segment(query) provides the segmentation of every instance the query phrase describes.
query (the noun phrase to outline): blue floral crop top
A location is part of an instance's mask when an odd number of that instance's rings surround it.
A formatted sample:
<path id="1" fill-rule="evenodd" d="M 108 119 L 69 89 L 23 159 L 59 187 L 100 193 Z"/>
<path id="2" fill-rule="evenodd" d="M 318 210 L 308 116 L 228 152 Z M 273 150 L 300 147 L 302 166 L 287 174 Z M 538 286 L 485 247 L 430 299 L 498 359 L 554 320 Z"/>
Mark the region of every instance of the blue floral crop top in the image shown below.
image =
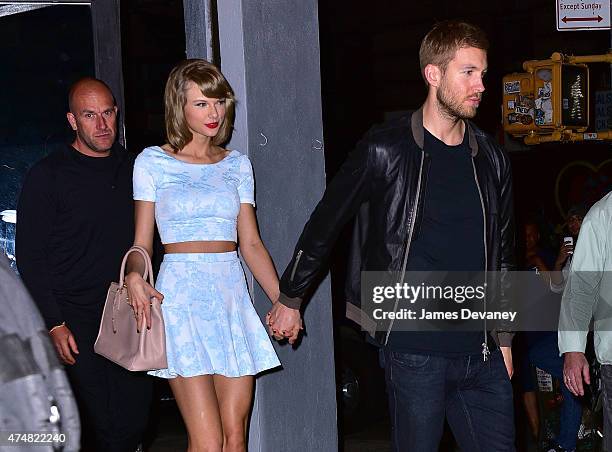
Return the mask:
<path id="1" fill-rule="evenodd" d="M 133 180 L 134 200 L 150 201 L 155 202 L 155 216 L 162 244 L 190 241 L 237 241 L 237 218 L 241 203 L 249 203 L 255 206 L 253 173 L 250 161 L 247 156 L 233 150 L 222 160 L 213 164 L 201 164 L 184 162 L 173 157 L 157 146 L 145 148 L 135 160 Z"/>

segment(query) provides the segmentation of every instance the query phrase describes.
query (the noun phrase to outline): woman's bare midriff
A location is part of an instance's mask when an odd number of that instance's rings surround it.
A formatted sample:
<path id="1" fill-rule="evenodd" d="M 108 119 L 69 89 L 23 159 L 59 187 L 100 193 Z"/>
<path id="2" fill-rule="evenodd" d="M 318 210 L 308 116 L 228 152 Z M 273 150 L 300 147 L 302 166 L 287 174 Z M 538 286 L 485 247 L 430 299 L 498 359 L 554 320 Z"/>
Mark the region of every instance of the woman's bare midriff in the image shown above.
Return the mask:
<path id="1" fill-rule="evenodd" d="M 219 253 L 237 251 L 236 243 L 232 241 L 192 241 L 190 242 L 184 242 L 165 244 L 164 247 L 165 253 L 171 254 L 176 253 Z"/>

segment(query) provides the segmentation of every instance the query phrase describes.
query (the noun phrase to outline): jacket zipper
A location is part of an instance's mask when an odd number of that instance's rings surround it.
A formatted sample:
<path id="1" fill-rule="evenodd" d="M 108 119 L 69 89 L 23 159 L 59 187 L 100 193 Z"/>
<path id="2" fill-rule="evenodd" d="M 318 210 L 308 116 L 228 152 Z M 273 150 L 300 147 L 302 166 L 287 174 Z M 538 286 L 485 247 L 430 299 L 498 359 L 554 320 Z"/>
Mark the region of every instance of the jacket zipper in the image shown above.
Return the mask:
<path id="1" fill-rule="evenodd" d="M 485 287 L 486 285 L 486 278 L 488 267 L 488 257 L 487 242 L 486 238 L 487 234 L 487 221 L 485 207 L 481 189 L 479 183 L 478 179 L 475 165 L 473 156 L 472 158 L 472 162 L 474 177 L 480 198 L 483 217 L 483 237 L 485 260 Z M 482 347 L 483 361 L 487 362 L 490 352 L 488 345 L 487 324 L 485 317 L 484 322 L 484 342 L 482 343 Z M 483 301 L 484 310 L 486 313 L 486 295 Z"/>
<path id="2" fill-rule="evenodd" d="M 418 205 L 420 196 L 424 158 L 425 153 L 422 150 L 418 179 L 417 183 L 416 200 L 415 205 L 413 209 L 413 213 L 409 227 L 408 235 L 407 237 L 399 284 L 403 286 L 407 262 L 410 247 L 418 210 Z M 386 333 L 384 345 L 386 345 L 388 341 L 390 333 L 393 327 L 394 319 L 392 319 Z M 397 311 L 399 300 L 397 298 L 394 307 L 394 311 Z"/>
<path id="3" fill-rule="evenodd" d="M 296 255 L 296 257 L 291 273 L 290 277 L 290 281 L 293 282 L 296 271 L 300 260 L 303 253 L 303 250 L 299 250 Z"/>

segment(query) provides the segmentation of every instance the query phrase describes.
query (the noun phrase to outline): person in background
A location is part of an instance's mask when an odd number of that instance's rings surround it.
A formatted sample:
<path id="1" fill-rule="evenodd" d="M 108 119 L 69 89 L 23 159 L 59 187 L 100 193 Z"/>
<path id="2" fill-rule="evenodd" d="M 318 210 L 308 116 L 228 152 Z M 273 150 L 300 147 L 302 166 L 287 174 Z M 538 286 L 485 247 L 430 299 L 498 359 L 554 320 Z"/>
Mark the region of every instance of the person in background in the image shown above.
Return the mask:
<path id="1" fill-rule="evenodd" d="M 572 237 L 572 244 L 562 240 L 557 258 L 550 274 L 550 288 L 555 293 L 563 293 L 571 265 L 573 250 L 578 238 L 583 219 L 588 210 L 587 206 L 582 204 L 571 207 L 568 212 L 566 224 L 569 235 L 567 237 Z"/>
<path id="2" fill-rule="evenodd" d="M 585 392 L 585 384 L 591 384 L 589 363 L 585 355 L 588 331 L 593 328 L 595 352 L 597 360 L 601 365 L 600 375 L 603 406 L 604 430 L 603 450 L 607 451 L 612 450 L 612 314 L 612 253 L 612 193 L 608 193 L 591 207 L 582 221 L 576 245 L 573 251 L 572 262 L 567 276 L 561 303 L 558 337 L 558 348 L 564 359 L 563 370 L 564 383 L 575 396 L 583 396 Z"/>
<path id="3" fill-rule="evenodd" d="M 540 439 L 540 414 L 538 408 L 536 387 L 531 366 L 534 366 L 548 373 L 560 381 L 563 402 L 560 409 L 560 419 L 559 430 L 551 446 L 542 440 L 541 445 L 547 452 L 568 451 L 574 451 L 577 443 L 577 437 L 581 422 L 582 408 L 580 401 L 568 388 L 563 380 L 563 360 L 560 356 L 557 344 L 557 331 L 527 331 L 521 334 L 525 341 L 525 347 L 522 358 L 521 376 L 520 380 L 523 391 L 523 402 L 529 424 L 535 439 Z M 525 234 L 526 252 L 525 261 L 527 269 L 535 271 L 538 275 L 538 280 L 528 295 L 530 299 L 542 301 L 544 297 L 556 297 L 551 291 L 553 286 L 552 279 L 553 257 L 539 246 L 540 236 L 537 224 L 530 222 L 525 225 Z M 562 246 L 559 255 L 554 263 L 555 269 L 567 251 L 567 247 Z"/>
<path id="4" fill-rule="evenodd" d="M 99 79 L 85 78 L 76 82 L 69 91 L 67 120 L 75 133 L 74 141 L 35 164 L 27 173 L 18 202 L 16 239 L 17 265 L 24 282 L 41 312 L 56 352 L 65 366 L 79 406 L 83 428 L 82 451 L 133 452 L 141 441 L 147 423 L 152 394 L 152 380 L 143 373 L 130 372 L 93 352 L 109 283 L 117 279 L 123 255 L 132 244 L 134 229 L 134 213 L 132 197 L 132 172 L 135 158 L 116 142 L 118 109 L 110 89 Z"/>
<path id="5" fill-rule="evenodd" d="M 526 269 L 535 271 L 538 275 L 542 275 L 547 282 L 549 281 L 549 277 L 548 273 L 550 270 L 554 256 L 546 250 L 540 247 L 540 234 L 538 225 L 534 222 L 527 222 L 524 227 L 525 249 L 525 267 Z"/>
<path id="6" fill-rule="evenodd" d="M 539 340 L 543 332 L 535 332 L 528 331 L 518 333 L 516 350 L 519 357 L 520 367 L 517 374 L 522 392 L 522 401 L 533 438 L 537 441 L 539 437 L 539 426 L 540 422 L 536 388 L 532 372 L 529 351 L 533 342 Z M 533 220 L 524 224 L 524 241 L 525 247 L 524 270 L 533 271 L 538 277 L 535 288 L 541 291 L 548 290 L 549 279 L 548 274 L 551 263 L 546 253 L 539 247 L 540 235 L 538 226 Z M 530 296 L 533 296 L 533 290 L 530 290 Z"/>

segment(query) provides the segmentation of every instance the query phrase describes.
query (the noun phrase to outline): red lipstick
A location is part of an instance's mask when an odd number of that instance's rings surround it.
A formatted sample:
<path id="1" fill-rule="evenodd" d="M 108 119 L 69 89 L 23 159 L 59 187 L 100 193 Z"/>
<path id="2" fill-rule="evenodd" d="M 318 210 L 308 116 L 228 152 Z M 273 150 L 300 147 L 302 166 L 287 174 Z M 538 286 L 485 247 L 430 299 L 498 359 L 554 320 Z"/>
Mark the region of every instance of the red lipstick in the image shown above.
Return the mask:
<path id="1" fill-rule="evenodd" d="M 217 122 L 212 122 L 214 123 L 209 123 L 205 124 L 205 126 L 211 129 L 214 129 L 218 127 L 219 123 Z"/>

